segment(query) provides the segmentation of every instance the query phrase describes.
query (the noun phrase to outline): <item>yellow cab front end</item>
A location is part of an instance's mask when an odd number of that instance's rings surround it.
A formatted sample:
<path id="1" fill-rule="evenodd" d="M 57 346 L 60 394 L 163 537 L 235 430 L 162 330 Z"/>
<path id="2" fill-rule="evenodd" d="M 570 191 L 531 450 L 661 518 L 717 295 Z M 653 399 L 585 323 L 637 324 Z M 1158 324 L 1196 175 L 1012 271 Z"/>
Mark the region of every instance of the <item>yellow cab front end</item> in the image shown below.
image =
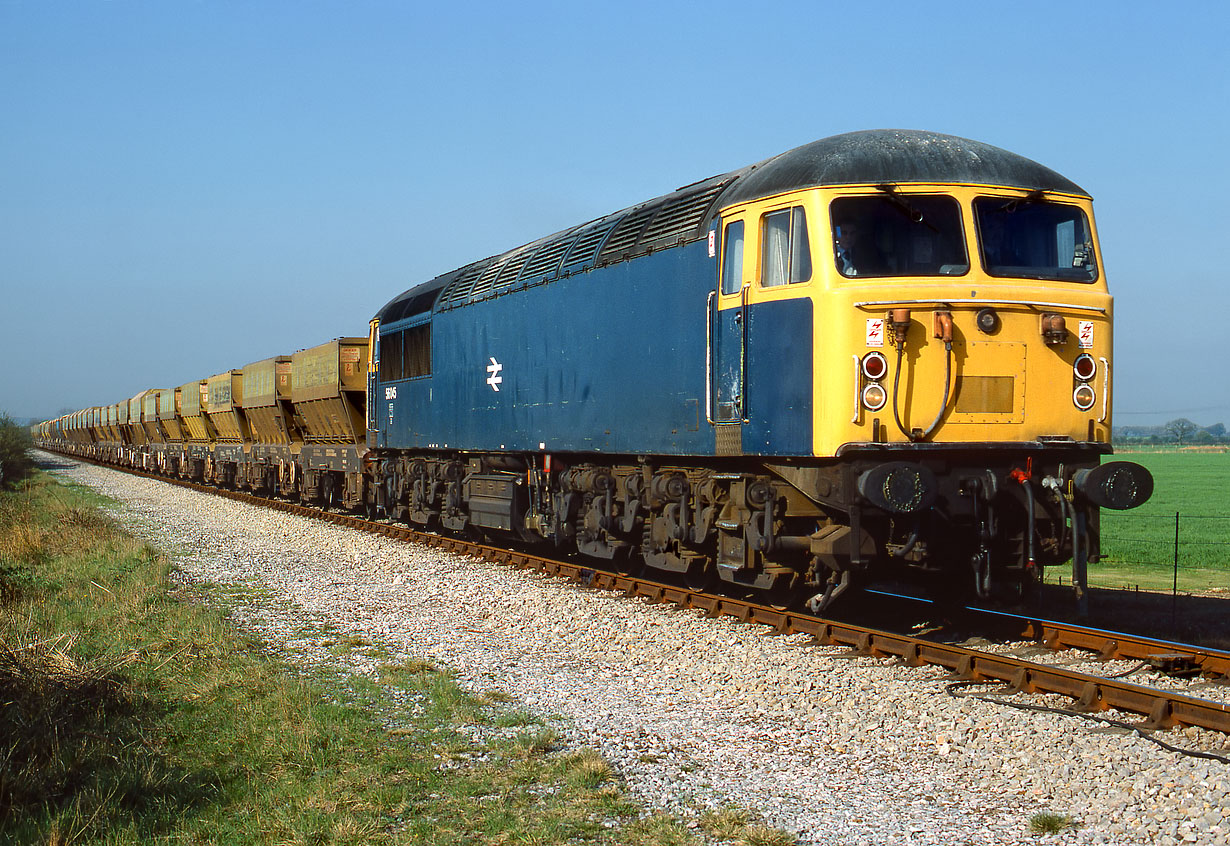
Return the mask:
<path id="1" fill-rule="evenodd" d="M 847 384 L 845 407 L 826 402 L 814 420 L 817 455 L 836 455 L 847 445 L 862 443 L 931 443 L 1080 442 L 1109 445 L 1111 425 L 1112 300 L 1107 290 L 1089 199 L 976 186 L 912 185 L 906 190 L 868 187 L 816 192 L 828 212 L 818 222 L 831 253 L 821 258 L 823 311 L 830 340 L 816 348 L 817 389 L 834 395 L 834 385 Z"/>
<path id="2" fill-rule="evenodd" d="M 811 467 L 785 461 L 771 467 L 823 508 L 835 525 L 812 534 L 811 551 L 839 574 L 873 562 L 954 573 L 984 599 L 992 594 L 992 568 L 1017 590 L 1040 573 L 1040 567 L 1072 559 L 1081 566 L 1098 552 L 1098 507 L 1131 508 L 1148 498 L 1153 484 L 1146 471 L 1131 463 L 1100 461 L 1110 451 L 1113 378 L 1113 313 L 1088 196 L 994 185 L 943 183 L 885 183 L 808 188 L 724 209 L 720 218 L 727 241 L 735 223 L 745 232 L 742 257 L 723 252 L 718 312 L 786 299 L 810 299 L 813 318 Z M 783 217 L 790 210 L 790 235 L 781 235 Z"/>

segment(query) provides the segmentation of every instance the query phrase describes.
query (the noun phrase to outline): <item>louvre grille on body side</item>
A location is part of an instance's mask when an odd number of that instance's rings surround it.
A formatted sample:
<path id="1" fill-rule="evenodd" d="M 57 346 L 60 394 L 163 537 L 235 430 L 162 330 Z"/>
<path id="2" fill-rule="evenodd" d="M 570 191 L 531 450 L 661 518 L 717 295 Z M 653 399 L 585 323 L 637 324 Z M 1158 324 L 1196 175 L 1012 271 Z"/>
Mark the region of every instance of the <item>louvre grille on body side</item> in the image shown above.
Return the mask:
<path id="1" fill-rule="evenodd" d="M 494 284 L 493 289 L 497 293 L 508 289 L 516 282 L 523 268 L 532 254 L 529 249 L 520 252 L 512 257 L 504 264 L 498 277 Z"/>
<path id="2" fill-rule="evenodd" d="M 490 262 L 477 262 L 461 274 L 445 289 L 438 302 L 437 308 L 444 309 L 455 307 L 464 301 L 474 281 L 494 260 Z"/>
<path id="3" fill-rule="evenodd" d="M 583 232 L 575 241 L 565 261 L 566 266 L 582 265 L 592 261 L 607 234 L 611 231 L 618 222 L 619 219 L 607 221 Z"/>
<path id="4" fill-rule="evenodd" d="M 629 214 L 621 220 L 608 240 L 599 258 L 598 264 L 610 263 L 621 259 L 632 250 L 645 226 L 658 207 L 653 206 L 635 211 Z"/>
<path id="5" fill-rule="evenodd" d="M 533 284 L 538 281 L 544 281 L 553 276 L 557 272 L 561 259 L 574 240 L 574 232 L 570 232 L 560 238 L 548 242 L 537 250 L 527 264 L 522 274 L 522 279 L 528 284 Z"/>
<path id="6" fill-rule="evenodd" d="M 471 302 L 481 299 L 493 289 L 496 277 L 510 260 L 492 262 L 474 282 L 465 299 Z"/>
<path id="7" fill-rule="evenodd" d="M 715 198 L 728 183 L 724 180 L 701 191 L 682 196 L 665 204 L 646 228 L 641 238 L 641 245 L 645 247 L 672 244 L 677 241 L 682 241 L 695 232 Z"/>

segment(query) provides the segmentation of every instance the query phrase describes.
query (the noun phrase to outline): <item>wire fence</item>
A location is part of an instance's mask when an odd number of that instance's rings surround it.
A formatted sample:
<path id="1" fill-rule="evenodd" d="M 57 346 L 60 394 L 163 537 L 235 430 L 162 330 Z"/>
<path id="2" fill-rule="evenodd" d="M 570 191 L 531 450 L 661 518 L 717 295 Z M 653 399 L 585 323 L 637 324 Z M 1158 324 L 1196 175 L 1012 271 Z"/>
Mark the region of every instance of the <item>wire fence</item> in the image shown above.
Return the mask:
<path id="1" fill-rule="evenodd" d="M 1197 593 L 1230 592 L 1230 515 L 1193 514 L 1139 515 L 1103 511 L 1101 537 L 1102 560 L 1090 565 L 1090 585 Z"/>

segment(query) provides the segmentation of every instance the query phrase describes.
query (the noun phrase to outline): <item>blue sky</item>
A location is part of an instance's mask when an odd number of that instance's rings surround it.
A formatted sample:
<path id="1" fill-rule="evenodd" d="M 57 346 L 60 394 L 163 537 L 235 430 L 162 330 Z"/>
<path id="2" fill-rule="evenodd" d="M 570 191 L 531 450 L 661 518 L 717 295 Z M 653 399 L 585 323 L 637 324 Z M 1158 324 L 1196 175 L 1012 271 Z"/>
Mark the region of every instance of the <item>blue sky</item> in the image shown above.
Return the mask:
<path id="1" fill-rule="evenodd" d="M 0 0 L 0 356 L 0 409 L 20 418 L 116 401 L 146 388 L 172 386 L 342 335 L 364 334 L 371 314 L 397 293 L 442 271 L 821 137 L 867 128 L 921 128 L 973 138 L 1037 159 L 1093 193 L 1109 282 L 1116 297 L 1116 424 L 1153 423 L 1184 415 L 1204 425 L 1230 420 L 1230 378 L 1220 375 L 1230 304 L 1223 258 L 1230 204 L 1227 40 L 1230 16 L 1224 4 L 1071 3 L 650 3 L 172 2 Z"/>

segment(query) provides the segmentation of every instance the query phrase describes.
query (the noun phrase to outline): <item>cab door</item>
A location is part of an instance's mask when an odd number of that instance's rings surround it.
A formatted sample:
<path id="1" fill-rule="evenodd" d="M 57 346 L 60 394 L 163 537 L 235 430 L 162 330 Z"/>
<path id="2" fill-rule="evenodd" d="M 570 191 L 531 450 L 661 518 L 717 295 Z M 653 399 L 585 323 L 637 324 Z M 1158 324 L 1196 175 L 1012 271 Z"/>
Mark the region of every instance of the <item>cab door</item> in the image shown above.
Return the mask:
<path id="1" fill-rule="evenodd" d="M 813 263 L 804 197 L 795 196 L 760 202 L 726 214 L 722 219 L 720 260 L 715 291 L 711 294 L 710 333 L 711 399 L 710 422 L 714 425 L 717 455 L 810 455 L 812 442 L 813 386 Z"/>
<path id="2" fill-rule="evenodd" d="M 745 215 L 739 214 L 723 218 L 721 222 L 721 255 L 716 289 L 711 301 L 709 320 L 712 328 L 709 352 L 712 370 L 711 422 L 719 425 L 742 424 L 746 418 L 747 400 L 746 360 L 747 342 L 747 300 L 750 278 L 746 275 L 745 266 L 752 264 L 746 245 L 747 227 Z"/>

